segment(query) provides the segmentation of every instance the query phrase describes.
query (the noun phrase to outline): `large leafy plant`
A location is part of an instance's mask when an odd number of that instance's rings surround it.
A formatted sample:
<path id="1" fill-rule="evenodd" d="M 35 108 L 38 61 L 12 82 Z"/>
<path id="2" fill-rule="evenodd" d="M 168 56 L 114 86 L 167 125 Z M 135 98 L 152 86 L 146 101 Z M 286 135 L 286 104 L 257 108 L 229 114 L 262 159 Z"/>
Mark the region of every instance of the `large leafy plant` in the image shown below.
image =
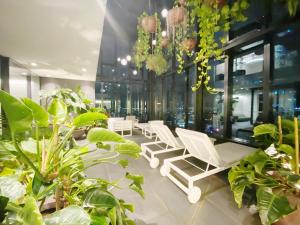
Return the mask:
<path id="1" fill-rule="evenodd" d="M 267 145 L 272 144 L 264 151 L 260 150 L 242 160 L 239 165 L 234 167 L 230 170 L 228 178 L 234 195 L 235 200 L 239 207 L 242 207 L 243 198 L 246 196 L 245 191 L 254 193 L 253 198 L 259 213 L 263 225 L 267 225 L 271 224 L 288 215 L 297 209 L 297 203 L 293 203 L 292 199 L 299 199 L 300 195 L 300 177 L 296 157 L 300 157 L 296 153 L 294 146 L 287 144 L 284 140 L 283 136 L 291 135 L 298 136 L 293 133 L 286 134 L 281 131 L 289 132 L 287 126 L 290 126 L 291 121 L 285 120 L 281 123 L 279 118 L 279 128 L 272 124 L 263 124 L 254 128 L 254 136 L 262 150 Z"/>
<path id="2" fill-rule="evenodd" d="M 134 207 L 115 197 L 110 190 L 114 188 L 120 188 L 118 182 L 110 182 L 100 178 L 86 178 L 84 171 L 88 168 L 101 163 L 114 163 L 126 167 L 128 162 L 125 156 L 137 158 L 141 148 L 133 142 L 125 140 L 119 135 L 104 128 L 92 128 L 89 132 L 87 137 L 88 145 L 79 145 L 72 139 L 72 134 L 75 129 L 93 124 L 99 119 L 106 120 L 107 115 L 97 112 L 88 112 L 78 115 L 73 120 L 67 119 L 68 115 L 67 105 L 55 97 L 50 103 L 47 111 L 29 98 L 18 100 L 4 91 L 0 91 L 0 101 L 8 121 L 12 140 L 0 141 L 0 222 L 7 224 L 35 224 L 39 225 L 78 224 L 135 224 L 126 215 L 126 210 L 133 211 Z M 142 186 L 143 180 L 141 176 L 126 173 L 125 178 L 132 181 L 129 187 L 143 196 Z M 44 132 L 45 128 L 51 132 Z M 49 211 L 49 207 L 55 212 Z"/>

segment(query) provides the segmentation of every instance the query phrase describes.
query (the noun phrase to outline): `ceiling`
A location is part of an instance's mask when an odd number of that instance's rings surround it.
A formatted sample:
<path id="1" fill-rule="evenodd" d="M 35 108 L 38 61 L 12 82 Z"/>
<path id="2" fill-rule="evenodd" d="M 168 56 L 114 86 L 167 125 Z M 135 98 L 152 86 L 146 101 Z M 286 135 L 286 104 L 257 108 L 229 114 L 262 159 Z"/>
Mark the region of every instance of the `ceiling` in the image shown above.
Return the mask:
<path id="1" fill-rule="evenodd" d="M 0 55 L 9 57 L 28 68 L 37 75 L 43 77 L 49 77 L 95 81 L 98 64 L 104 19 L 106 8 L 106 0 L 28 0 L 24 1 L 16 0 L 0 0 Z"/>

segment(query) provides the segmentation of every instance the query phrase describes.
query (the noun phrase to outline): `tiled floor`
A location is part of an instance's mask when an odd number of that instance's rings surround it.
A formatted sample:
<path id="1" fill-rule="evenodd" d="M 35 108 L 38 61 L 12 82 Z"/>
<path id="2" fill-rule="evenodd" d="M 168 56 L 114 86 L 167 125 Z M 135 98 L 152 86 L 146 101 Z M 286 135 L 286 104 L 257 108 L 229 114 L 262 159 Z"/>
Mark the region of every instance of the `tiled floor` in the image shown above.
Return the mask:
<path id="1" fill-rule="evenodd" d="M 235 203 L 226 179 L 226 172 L 217 176 L 211 176 L 200 181 L 196 184 L 202 189 L 202 196 L 199 202 L 195 204 L 189 204 L 186 194 L 167 178 L 160 175 L 159 169 L 151 169 L 148 162 L 142 157 L 137 160 L 131 160 L 128 168 L 124 171 L 119 165 L 101 165 L 93 167 L 87 170 L 88 177 L 99 177 L 112 180 L 116 180 L 124 175 L 126 171 L 136 174 L 144 175 L 145 181 L 143 188 L 145 192 L 145 199 L 140 198 L 136 193 L 126 189 L 116 189 L 112 191 L 119 197 L 134 204 L 136 208 L 135 212 L 129 216 L 136 220 L 137 225 L 260 225 L 259 219 L 255 216 L 250 215 L 247 208 L 238 209 Z M 128 138 L 139 143 L 151 141 L 139 134 Z"/>

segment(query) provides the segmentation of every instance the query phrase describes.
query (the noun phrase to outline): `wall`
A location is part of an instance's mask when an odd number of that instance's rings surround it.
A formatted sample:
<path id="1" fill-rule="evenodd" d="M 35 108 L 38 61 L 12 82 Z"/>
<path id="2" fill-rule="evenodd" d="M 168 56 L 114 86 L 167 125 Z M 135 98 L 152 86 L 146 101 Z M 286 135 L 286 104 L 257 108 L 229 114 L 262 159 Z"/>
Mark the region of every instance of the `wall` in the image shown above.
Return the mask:
<path id="1" fill-rule="evenodd" d="M 40 80 L 40 89 L 43 90 L 51 90 L 61 88 L 69 88 L 75 90 L 76 88 L 80 86 L 82 90 L 88 98 L 92 100 L 93 101 L 95 101 L 95 82 L 91 81 L 73 80 L 63 79 L 51 78 L 41 77 Z"/>
<path id="2" fill-rule="evenodd" d="M 27 76 L 15 74 L 13 72 L 11 75 L 10 73 L 9 82 L 10 94 L 18 98 L 21 98 L 28 97 L 27 92 Z"/>

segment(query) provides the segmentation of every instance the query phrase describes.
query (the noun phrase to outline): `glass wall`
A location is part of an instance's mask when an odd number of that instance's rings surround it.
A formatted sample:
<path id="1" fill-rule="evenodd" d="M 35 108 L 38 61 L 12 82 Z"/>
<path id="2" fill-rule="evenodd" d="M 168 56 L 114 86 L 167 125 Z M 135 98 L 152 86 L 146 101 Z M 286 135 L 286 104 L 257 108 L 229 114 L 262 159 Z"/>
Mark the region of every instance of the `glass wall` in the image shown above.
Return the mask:
<path id="1" fill-rule="evenodd" d="M 295 114 L 299 115 L 300 109 L 300 42 L 299 44 L 300 36 L 300 31 L 298 23 L 284 29 L 277 33 L 274 37 L 274 44 L 273 48 L 274 54 L 273 58 L 274 60 L 273 70 L 272 89 L 273 105 L 272 103 L 273 115 L 276 118 L 279 114 L 286 118 L 292 118 Z"/>
<path id="2" fill-rule="evenodd" d="M 250 141 L 253 131 L 254 126 L 261 123 L 262 121 L 263 93 L 262 87 L 263 79 L 263 63 L 264 59 L 263 54 L 263 47 L 256 47 L 252 50 L 250 49 L 236 55 L 233 60 L 232 87 L 233 92 L 232 99 L 230 103 L 230 107 L 232 111 L 231 124 L 232 134 L 232 138 L 241 141 Z M 248 48 L 246 46 L 241 48 L 242 49 Z"/>

